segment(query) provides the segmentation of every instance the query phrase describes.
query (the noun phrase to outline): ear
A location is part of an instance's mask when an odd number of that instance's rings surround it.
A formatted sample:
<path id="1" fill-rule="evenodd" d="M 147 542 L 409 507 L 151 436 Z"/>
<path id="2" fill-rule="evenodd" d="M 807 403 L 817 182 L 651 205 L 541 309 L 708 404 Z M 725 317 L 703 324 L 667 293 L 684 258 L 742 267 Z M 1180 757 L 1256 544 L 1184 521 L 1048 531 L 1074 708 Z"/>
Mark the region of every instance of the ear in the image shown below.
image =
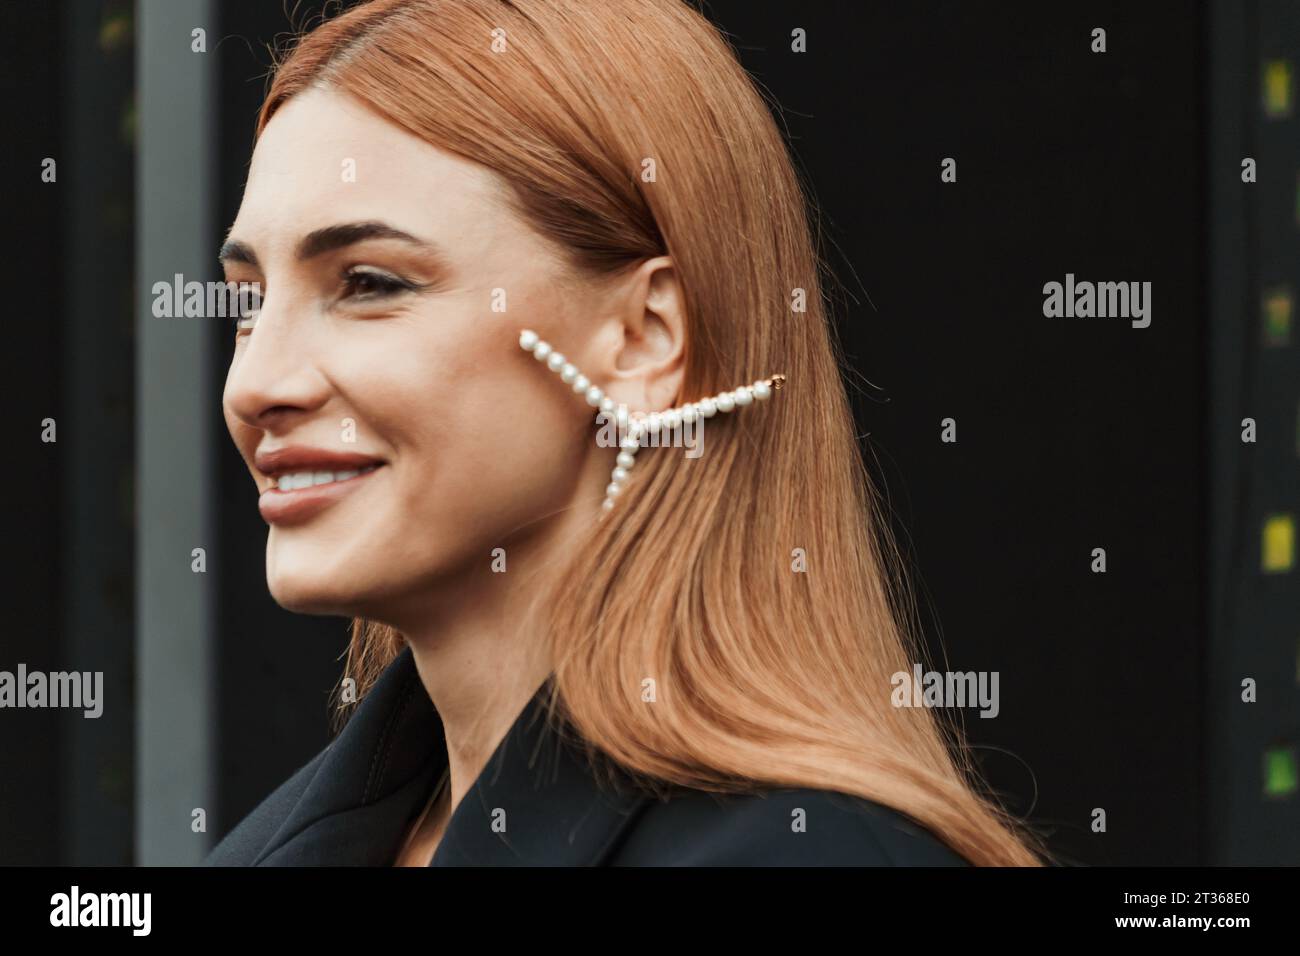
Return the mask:
<path id="1" fill-rule="evenodd" d="M 657 411 L 674 407 L 678 402 L 684 374 L 684 355 L 685 301 L 671 258 L 660 256 L 645 261 L 622 279 L 614 295 L 615 320 L 611 335 L 612 351 L 606 353 L 609 366 L 605 394 L 632 410 Z"/>

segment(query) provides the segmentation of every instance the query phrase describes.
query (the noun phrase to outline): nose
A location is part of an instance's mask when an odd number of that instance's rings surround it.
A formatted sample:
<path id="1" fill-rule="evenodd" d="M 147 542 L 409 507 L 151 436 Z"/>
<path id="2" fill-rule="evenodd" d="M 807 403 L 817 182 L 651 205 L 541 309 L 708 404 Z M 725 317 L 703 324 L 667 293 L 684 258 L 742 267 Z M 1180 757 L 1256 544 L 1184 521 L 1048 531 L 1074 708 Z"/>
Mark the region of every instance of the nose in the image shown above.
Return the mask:
<path id="1" fill-rule="evenodd" d="M 254 327 L 245 334 L 245 341 L 236 348 L 227 377 L 224 393 L 224 402 L 231 413 L 245 424 L 267 432 L 281 433 L 328 402 L 330 391 L 328 379 L 319 366 L 306 324 L 290 321 L 288 316 L 275 314 L 269 295 L 263 302 Z"/>

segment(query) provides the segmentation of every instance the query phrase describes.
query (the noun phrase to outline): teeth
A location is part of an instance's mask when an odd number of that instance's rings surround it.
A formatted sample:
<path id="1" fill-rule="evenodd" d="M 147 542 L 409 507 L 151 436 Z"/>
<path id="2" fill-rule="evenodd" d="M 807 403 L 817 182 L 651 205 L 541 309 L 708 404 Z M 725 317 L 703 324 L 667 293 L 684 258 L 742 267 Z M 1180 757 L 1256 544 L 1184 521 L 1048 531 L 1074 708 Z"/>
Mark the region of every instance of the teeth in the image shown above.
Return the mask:
<path id="1" fill-rule="evenodd" d="M 281 491 L 289 491 L 351 479 L 368 472 L 375 470 L 376 465 L 370 465 L 359 469 L 348 469 L 335 472 L 325 471 L 312 472 L 308 471 L 280 475 L 276 480 L 276 487 Z"/>

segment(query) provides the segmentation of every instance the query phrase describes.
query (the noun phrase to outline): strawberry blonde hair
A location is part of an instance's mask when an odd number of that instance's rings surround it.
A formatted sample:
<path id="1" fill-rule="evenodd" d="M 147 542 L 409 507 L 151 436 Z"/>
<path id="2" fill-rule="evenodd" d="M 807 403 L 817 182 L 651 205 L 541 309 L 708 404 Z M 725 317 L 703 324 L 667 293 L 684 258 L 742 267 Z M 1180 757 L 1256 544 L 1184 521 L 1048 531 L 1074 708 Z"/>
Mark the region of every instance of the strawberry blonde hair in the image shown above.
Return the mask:
<path id="1" fill-rule="evenodd" d="M 590 748 L 640 779 L 716 791 L 808 787 L 857 795 L 901 810 L 976 865 L 1034 865 L 1043 849 L 982 786 L 960 733 L 928 708 L 891 705 L 891 676 L 922 659 L 908 590 L 883 559 L 898 557 L 862 459 L 841 369 L 844 363 L 828 322 L 804 193 L 771 111 L 717 28 L 680 0 L 373 0 L 352 7 L 302 36 L 277 68 L 258 120 L 258 134 L 288 97 L 318 85 L 342 90 L 407 132 L 497 173 L 523 221 L 562 246 L 579 274 L 605 276 L 654 256 L 670 255 L 685 298 L 684 401 L 779 370 L 789 378 L 785 390 L 758 413 L 711 421 L 708 454 L 694 461 L 677 452 L 643 453 L 612 520 L 599 522 L 575 553 L 538 629 L 553 649 L 553 703 Z M 355 621 L 345 673 L 363 694 L 403 647 L 404 637 L 384 624 Z M 656 681 L 657 705 L 641 702 L 645 679 Z M 656 182 L 642 181 L 644 159 L 655 159 Z M 796 548 L 806 554 L 806 574 L 791 567 Z M 795 290 L 805 290 L 806 311 L 792 309 Z"/>

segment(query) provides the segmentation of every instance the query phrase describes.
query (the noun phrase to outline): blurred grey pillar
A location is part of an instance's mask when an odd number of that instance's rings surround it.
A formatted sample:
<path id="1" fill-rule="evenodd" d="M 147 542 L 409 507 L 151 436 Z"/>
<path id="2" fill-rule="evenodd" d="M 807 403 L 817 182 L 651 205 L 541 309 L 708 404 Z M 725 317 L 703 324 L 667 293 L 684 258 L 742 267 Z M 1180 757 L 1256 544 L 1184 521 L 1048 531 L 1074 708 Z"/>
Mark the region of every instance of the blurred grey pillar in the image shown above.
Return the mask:
<path id="1" fill-rule="evenodd" d="M 214 255 L 211 221 L 214 117 L 212 111 L 214 27 L 210 0 L 138 0 L 137 58 L 138 121 L 137 188 L 137 742 L 136 851 L 139 865 L 198 863 L 209 845 L 209 834 L 191 832 L 192 811 L 201 808 L 209 821 L 215 820 L 213 600 L 209 574 L 191 571 L 192 549 L 203 548 L 212 567 L 210 426 L 214 399 L 208 374 L 211 333 L 206 319 L 153 317 L 153 283 L 213 279 Z M 207 52 L 192 51 L 192 30 L 205 30 Z"/>

